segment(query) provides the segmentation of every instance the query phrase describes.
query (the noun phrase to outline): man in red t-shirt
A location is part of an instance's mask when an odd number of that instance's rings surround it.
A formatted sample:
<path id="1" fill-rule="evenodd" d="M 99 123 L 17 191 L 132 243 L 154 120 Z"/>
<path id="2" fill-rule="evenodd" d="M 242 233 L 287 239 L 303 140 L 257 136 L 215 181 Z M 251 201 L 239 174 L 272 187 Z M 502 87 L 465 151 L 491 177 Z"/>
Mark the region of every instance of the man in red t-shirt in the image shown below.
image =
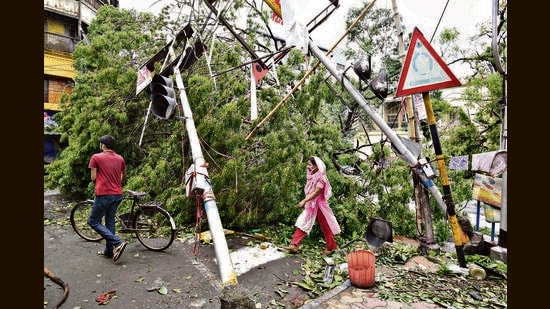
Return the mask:
<path id="1" fill-rule="evenodd" d="M 116 139 L 110 135 L 104 135 L 99 138 L 101 153 L 92 154 L 88 166 L 91 170 L 91 180 L 95 182 L 95 199 L 89 219 L 88 224 L 104 238 L 106 242 L 105 249 L 97 254 L 104 257 L 112 258 L 115 262 L 119 259 L 127 244 L 119 237 L 115 235 L 115 215 L 123 197 L 122 184 L 126 177 L 126 166 L 124 158 L 112 150 Z M 105 225 L 102 224 L 103 216 L 105 219 Z"/>

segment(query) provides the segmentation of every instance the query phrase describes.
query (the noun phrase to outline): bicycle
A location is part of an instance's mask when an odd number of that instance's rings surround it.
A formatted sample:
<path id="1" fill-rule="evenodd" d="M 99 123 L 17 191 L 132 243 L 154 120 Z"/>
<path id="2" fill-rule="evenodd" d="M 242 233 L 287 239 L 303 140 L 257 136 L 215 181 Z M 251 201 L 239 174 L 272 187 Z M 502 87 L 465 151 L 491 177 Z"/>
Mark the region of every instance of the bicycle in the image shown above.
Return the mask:
<path id="1" fill-rule="evenodd" d="M 148 249 L 154 251 L 162 251 L 168 248 L 174 242 L 176 231 L 175 222 L 169 213 L 163 208 L 161 202 L 154 201 L 143 203 L 139 203 L 148 193 L 125 190 L 123 200 L 132 200 L 130 212 L 116 216 L 117 226 L 117 232 L 122 233 L 134 233 L 140 243 Z M 70 220 L 71 224 L 75 232 L 82 238 L 87 241 L 98 242 L 104 238 L 88 225 L 88 221 L 92 208 L 94 200 L 89 199 L 78 203 L 71 209 Z"/>

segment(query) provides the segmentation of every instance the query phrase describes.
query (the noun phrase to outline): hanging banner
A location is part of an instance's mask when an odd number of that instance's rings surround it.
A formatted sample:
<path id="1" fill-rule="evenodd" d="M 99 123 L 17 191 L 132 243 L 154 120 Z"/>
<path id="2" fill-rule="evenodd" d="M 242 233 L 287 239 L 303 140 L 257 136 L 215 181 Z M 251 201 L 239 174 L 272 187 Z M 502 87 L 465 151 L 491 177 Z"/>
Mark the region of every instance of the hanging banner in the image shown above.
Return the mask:
<path id="1" fill-rule="evenodd" d="M 147 66 L 143 66 L 142 68 L 138 70 L 137 74 L 136 91 L 136 95 L 140 93 L 143 89 L 149 85 L 152 80 L 151 71 L 148 70 Z"/>
<path id="2" fill-rule="evenodd" d="M 302 8 L 297 1 L 287 0 L 281 0 L 282 17 L 285 22 L 286 38 L 285 37 L 286 46 L 294 46 L 295 49 L 299 50 L 302 54 L 307 55 L 308 53 L 309 36 L 309 32 L 306 26 L 305 27 L 304 17 L 296 12 L 300 12 Z"/>
<path id="3" fill-rule="evenodd" d="M 421 120 L 427 119 L 427 115 L 423 98 L 421 94 L 414 94 L 412 96 L 415 107 L 416 113 L 418 118 L 416 119 Z"/>
<path id="4" fill-rule="evenodd" d="M 481 201 L 489 205 L 501 208 L 502 178 L 495 178 L 487 175 L 479 174 L 475 174 L 473 185 L 472 194 L 472 199 Z"/>

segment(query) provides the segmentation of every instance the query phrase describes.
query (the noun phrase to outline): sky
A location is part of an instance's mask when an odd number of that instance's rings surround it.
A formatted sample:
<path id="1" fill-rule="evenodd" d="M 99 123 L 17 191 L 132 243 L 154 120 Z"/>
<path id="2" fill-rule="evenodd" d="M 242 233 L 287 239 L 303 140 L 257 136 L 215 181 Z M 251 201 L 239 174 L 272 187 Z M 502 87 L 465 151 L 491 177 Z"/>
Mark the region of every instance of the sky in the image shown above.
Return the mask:
<path id="1" fill-rule="evenodd" d="M 432 37 L 437 26 L 437 32 L 431 45 L 438 51 L 435 39 L 443 28 L 455 27 L 461 34 L 461 38 L 465 39 L 476 33 L 477 25 L 483 21 L 491 20 L 492 8 L 492 0 L 397 0 L 398 11 L 402 16 L 406 31 L 411 33 L 416 26 L 429 42 Z M 311 36 L 312 40 L 327 49 L 333 46 L 345 32 L 345 16 L 350 8 L 359 6 L 367 0 L 340 0 L 340 7 L 324 23 L 314 30 Z M 120 8 L 131 8 L 141 11 L 156 12 L 171 1 L 169 0 L 119 0 Z M 329 0 L 300 0 L 300 11 L 303 15 L 296 16 L 299 20 L 307 22 L 329 4 Z M 392 0 L 376 0 L 376 7 L 392 9 Z M 272 24 L 275 33 L 279 33 L 284 37 L 285 29 L 281 25 L 277 30 L 277 24 Z M 458 67 L 449 67 L 457 77 L 465 73 Z M 436 25 L 447 3 L 447 7 L 439 26 Z M 344 45 L 340 42 L 339 46 Z"/>

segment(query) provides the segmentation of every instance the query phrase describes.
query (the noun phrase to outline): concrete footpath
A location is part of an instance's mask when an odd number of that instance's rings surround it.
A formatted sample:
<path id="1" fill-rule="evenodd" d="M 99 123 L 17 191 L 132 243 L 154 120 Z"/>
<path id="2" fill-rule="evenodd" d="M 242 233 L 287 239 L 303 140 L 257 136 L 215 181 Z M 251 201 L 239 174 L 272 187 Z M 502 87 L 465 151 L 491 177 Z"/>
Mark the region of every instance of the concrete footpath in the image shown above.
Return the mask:
<path id="1" fill-rule="evenodd" d="M 437 305 L 425 302 L 405 303 L 381 299 L 378 294 L 368 289 L 362 289 L 354 287 L 348 279 L 343 285 L 333 289 L 328 293 L 299 308 L 308 309 L 318 308 L 327 309 L 343 309 L 352 308 L 356 309 L 361 308 L 380 308 L 403 309 L 424 309 L 445 308 Z"/>

